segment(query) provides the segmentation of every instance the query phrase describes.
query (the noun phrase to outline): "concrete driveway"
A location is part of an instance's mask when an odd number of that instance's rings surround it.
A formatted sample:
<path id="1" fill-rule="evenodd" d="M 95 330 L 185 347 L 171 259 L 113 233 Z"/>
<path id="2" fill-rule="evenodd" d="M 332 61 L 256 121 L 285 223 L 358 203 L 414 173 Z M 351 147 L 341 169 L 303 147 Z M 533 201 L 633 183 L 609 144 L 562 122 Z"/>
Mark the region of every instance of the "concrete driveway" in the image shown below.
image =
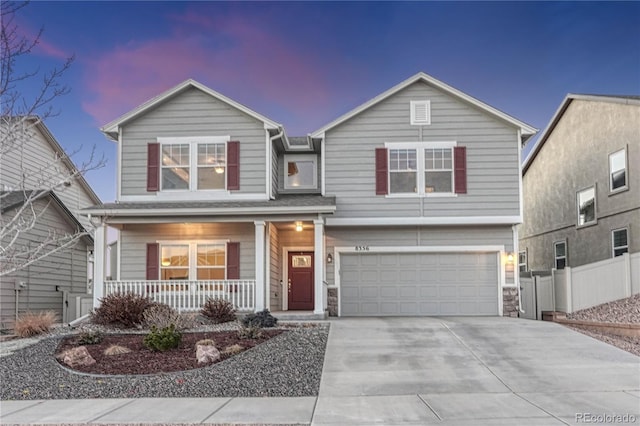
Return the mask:
<path id="1" fill-rule="evenodd" d="M 599 421 L 640 424 L 640 358 L 611 346 L 553 323 L 509 318 L 344 318 L 332 321 L 319 396 L 311 424 L 318 425 L 357 424 L 412 425 L 439 424 L 474 425 L 531 424 L 540 425 L 592 423 L 603 415 L 627 416 L 618 418 L 604 418 Z"/>

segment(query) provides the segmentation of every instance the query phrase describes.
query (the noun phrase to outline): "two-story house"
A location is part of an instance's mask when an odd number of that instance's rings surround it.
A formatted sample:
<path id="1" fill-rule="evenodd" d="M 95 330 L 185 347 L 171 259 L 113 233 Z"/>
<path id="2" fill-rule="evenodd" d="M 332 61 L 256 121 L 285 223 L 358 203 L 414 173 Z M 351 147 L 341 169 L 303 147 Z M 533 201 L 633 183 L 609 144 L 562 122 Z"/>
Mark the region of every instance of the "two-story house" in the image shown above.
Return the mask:
<path id="1" fill-rule="evenodd" d="M 640 164 L 640 96 L 613 96 L 568 94 L 523 164 L 524 222 L 520 230 L 519 269 L 523 271 L 546 271 L 567 266 L 576 267 L 626 254 L 640 252 L 640 174 L 637 169 Z"/>
<path id="2" fill-rule="evenodd" d="M 517 310 L 515 262 L 518 240 L 516 226 L 522 219 L 520 151 L 522 143 L 536 132 L 532 127 L 421 72 L 307 136 L 288 137 L 283 126 L 190 79 L 105 126 L 101 130 L 118 144 L 117 200 L 85 211 L 101 223 L 96 234 L 96 303 L 105 292 L 128 290 L 141 292 L 185 309 L 196 309 L 205 297 L 226 297 L 242 309 L 282 311 L 310 311 L 322 317 L 327 310 L 336 315 L 515 315 Z M 106 225 L 119 229 L 117 277 L 104 283 L 104 246 Z"/>
<path id="3" fill-rule="evenodd" d="M 4 117 L 2 124 L 3 135 L 12 138 L 5 144 L 0 163 L 0 224 L 2 228 L 2 269 L 8 271 L 15 265 L 25 265 L 19 269 L 4 275 L 0 280 L 0 328 L 11 328 L 16 317 L 28 311 L 34 312 L 52 310 L 64 321 L 73 320 L 67 314 L 67 301 L 65 295 L 86 293 L 92 289 L 89 279 L 91 273 L 90 258 L 93 247 L 93 237 L 88 233 L 73 243 L 60 249 L 58 244 L 49 244 L 43 247 L 43 242 L 53 240 L 53 236 L 60 237 L 85 233 L 91 227 L 87 217 L 80 214 L 80 210 L 101 201 L 46 126 L 38 117 Z M 39 253 L 52 253 L 34 263 L 26 262 L 26 251 L 33 253 L 40 247 Z"/>

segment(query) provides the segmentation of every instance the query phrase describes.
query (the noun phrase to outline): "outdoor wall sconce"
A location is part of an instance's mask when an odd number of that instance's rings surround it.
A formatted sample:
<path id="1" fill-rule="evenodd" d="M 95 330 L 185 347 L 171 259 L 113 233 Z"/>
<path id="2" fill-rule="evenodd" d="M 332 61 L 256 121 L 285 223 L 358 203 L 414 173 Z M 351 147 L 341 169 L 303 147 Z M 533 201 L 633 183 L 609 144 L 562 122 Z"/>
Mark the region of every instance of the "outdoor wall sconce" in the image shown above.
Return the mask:
<path id="1" fill-rule="evenodd" d="M 513 253 L 508 253 L 507 257 L 507 261 L 510 263 L 513 263 L 514 259 L 514 257 Z"/>
<path id="2" fill-rule="evenodd" d="M 333 257 L 331 253 L 329 253 L 326 260 L 327 264 L 332 264 L 333 260 Z"/>
<path id="3" fill-rule="evenodd" d="M 301 232 L 303 229 L 303 227 L 302 222 L 296 222 L 295 225 L 295 229 L 297 232 Z"/>

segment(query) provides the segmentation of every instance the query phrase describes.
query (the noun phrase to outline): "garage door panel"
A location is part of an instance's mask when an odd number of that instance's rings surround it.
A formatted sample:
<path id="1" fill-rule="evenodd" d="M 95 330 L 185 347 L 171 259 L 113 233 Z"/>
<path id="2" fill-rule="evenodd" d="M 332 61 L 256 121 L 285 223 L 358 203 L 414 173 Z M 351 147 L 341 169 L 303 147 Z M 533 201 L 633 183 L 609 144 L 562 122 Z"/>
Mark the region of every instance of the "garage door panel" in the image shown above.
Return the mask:
<path id="1" fill-rule="evenodd" d="M 343 254 L 340 259 L 341 288 L 340 292 L 341 314 L 346 316 L 409 315 L 498 315 L 498 278 L 497 255 L 493 253 L 360 253 L 358 254 Z"/>

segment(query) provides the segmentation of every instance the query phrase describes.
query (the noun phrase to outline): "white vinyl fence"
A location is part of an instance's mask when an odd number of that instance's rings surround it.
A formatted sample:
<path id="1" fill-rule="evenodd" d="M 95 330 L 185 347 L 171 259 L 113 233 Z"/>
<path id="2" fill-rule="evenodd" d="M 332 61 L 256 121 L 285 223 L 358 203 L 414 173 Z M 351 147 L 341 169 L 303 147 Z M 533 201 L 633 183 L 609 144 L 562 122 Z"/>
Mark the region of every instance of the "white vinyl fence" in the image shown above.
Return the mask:
<path id="1" fill-rule="evenodd" d="M 569 313 L 627 297 L 640 293 L 640 253 L 630 254 L 625 254 L 618 257 L 573 268 L 567 267 L 562 270 L 552 270 L 550 275 L 540 276 L 521 276 L 520 280 L 523 310 L 526 312 L 521 316 L 532 319 L 542 319 L 541 311 L 559 311 Z"/>

